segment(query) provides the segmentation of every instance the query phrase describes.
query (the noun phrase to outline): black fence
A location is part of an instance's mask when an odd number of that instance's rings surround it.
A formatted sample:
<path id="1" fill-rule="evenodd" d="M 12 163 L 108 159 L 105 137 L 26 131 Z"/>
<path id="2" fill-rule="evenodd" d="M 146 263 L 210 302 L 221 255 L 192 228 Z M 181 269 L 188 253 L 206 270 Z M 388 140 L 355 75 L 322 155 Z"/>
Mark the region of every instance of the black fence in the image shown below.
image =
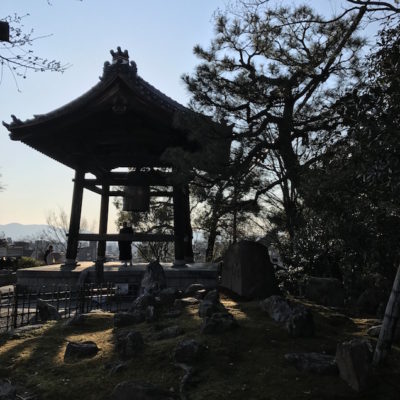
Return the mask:
<path id="1" fill-rule="evenodd" d="M 61 318 L 70 318 L 77 314 L 86 313 L 92 310 L 99 309 L 106 311 L 114 312 L 126 310 L 136 294 L 132 292 L 128 295 L 121 293 L 118 286 L 114 284 L 109 284 L 99 285 L 89 284 L 77 289 L 72 289 L 66 286 L 62 287 L 58 286 L 51 289 L 39 290 L 34 291 L 21 289 L 16 286 L 14 288 L 0 294 L 0 332 L 8 331 L 26 325 L 33 324 L 42 322 L 38 306 L 38 298 L 55 307 Z"/>

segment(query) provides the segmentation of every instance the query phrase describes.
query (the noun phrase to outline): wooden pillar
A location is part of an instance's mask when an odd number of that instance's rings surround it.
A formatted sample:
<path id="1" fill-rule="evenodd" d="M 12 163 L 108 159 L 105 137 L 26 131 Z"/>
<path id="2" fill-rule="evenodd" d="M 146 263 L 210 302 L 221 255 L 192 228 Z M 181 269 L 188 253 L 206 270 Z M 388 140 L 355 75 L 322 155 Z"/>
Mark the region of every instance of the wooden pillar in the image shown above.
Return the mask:
<path id="1" fill-rule="evenodd" d="M 84 185 L 83 187 L 85 172 L 81 169 L 77 169 L 75 172 L 74 186 L 72 202 L 70 220 L 68 239 L 67 243 L 66 260 L 65 266 L 76 266 L 76 260 L 79 240 L 78 239 L 80 224 L 83 195 L 83 193 Z"/>
<path id="2" fill-rule="evenodd" d="M 99 234 L 106 234 L 107 232 L 108 217 L 109 205 L 109 185 L 104 184 L 102 188 L 103 189 L 101 197 L 100 215 L 99 226 Z M 96 268 L 96 279 L 98 283 L 104 282 L 104 266 L 106 250 L 106 241 L 101 239 L 98 243 L 97 253 Z"/>
<path id="3" fill-rule="evenodd" d="M 184 260 L 187 262 L 193 262 L 194 258 L 192 244 L 193 233 L 191 225 L 190 208 L 190 199 L 189 186 L 185 185 L 183 189 L 183 199 L 184 205 L 183 210 L 183 216 L 185 229 L 184 242 Z"/>
<path id="4" fill-rule="evenodd" d="M 175 252 L 174 266 L 179 267 L 185 266 L 185 246 L 184 242 L 185 234 L 185 223 L 183 215 L 184 213 L 184 196 L 183 191 L 181 186 L 173 186 L 173 200 L 174 222 L 174 234 L 175 238 L 174 242 Z"/>

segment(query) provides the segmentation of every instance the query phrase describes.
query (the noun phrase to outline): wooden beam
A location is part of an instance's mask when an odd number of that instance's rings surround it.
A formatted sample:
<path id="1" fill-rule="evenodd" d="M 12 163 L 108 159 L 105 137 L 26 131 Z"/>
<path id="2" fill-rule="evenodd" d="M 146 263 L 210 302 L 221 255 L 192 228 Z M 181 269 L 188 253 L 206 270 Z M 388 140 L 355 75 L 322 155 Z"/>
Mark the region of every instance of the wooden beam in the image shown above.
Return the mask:
<path id="1" fill-rule="evenodd" d="M 87 234 L 79 233 L 79 241 L 121 241 L 144 242 L 170 242 L 174 241 L 174 235 L 160 234 L 135 233 L 133 234 Z"/>
<path id="2" fill-rule="evenodd" d="M 85 183 L 84 188 L 89 190 L 97 194 L 103 195 L 101 194 L 103 194 L 103 190 L 94 185 L 89 185 L 86 184 Z"/>
<path id="3" fill-rule="evenodd" d="M 150 194 L 151 197 L 171 197 L 173 196 L 173 192 L 171 191 L 151 191 Z M 124 191 L 120 190 L 115 190 L 117 191 L 110 191 L 109 194 L 111 196 L 124 196 Z"/>
<path id="4" fill-rule="evenodd" d="M 170 186 L 169 179 L 172 176 L 169 174 L 157 174 L 137 173 L 139 174 L 125 175 L 117 175 L 111 174 L 107 176 L 107 181 L 110 185 L 115 186 L 125 186 L 130 185 L 135 186 L 144 186 L 148 185 L 153 186 Z M 85 186 L 87 185 L 92 186 L 101 185 L 104 183 L 102 179 L 93 178 L 89 178 L 84 181 Z"/>

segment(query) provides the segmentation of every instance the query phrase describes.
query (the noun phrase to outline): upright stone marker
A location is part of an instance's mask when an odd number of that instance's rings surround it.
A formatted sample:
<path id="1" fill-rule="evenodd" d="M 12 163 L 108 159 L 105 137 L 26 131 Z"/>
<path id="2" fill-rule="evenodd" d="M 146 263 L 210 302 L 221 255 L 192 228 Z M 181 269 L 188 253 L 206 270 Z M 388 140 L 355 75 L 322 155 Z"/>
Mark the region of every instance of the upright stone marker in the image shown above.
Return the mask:
<path id="1" fill-rule="evenodd" d="M 266 247 L 258 243 L 250 241 L 242 241 L 230 246 L 225 254 L 222 271 L 222 278 L 221 285 L 244 297 L 253 298 L 264 298 L 273 295 L 280 294 L 273 267 L 269 257 L 268 250 Z"/>

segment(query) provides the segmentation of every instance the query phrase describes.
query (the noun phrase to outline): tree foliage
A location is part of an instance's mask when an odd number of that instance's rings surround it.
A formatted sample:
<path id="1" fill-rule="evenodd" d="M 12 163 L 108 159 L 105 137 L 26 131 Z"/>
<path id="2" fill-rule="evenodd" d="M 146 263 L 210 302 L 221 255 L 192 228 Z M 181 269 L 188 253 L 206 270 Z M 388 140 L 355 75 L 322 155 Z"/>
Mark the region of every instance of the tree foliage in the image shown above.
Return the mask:
<path id="1" fill-rule="evenodd" d="M 352 275 L 358 279 L 376 272 L 384 275 L 392 280 L 400 260 L 399 242 L 400 210 L 399 194 L 400 186 L 400 152 L 399 137 L 400 77 L 398 68 L 400 59 L 400 37 L 398 25 L 391 27 L 394 22 L 391 18 L 388 28 L 381 32 L 378 42 L 379 48 L 369 56 L 362 81 L 338 101 L 335 107 L 340 123 L 336 132 L 338 139 L 335 144 L 326 147 L 323 156 L 308 172 L 302 188 L 303 204 L 303 220 L 296 239 L 292 244 L 291 263 L 302 266 L 307 272 L 321 275 L 329 273 L 332 266 L 338 266 L 340 270 L 339 276 L 343 274 Z"/>
<path id="2" fill-rule="evenodd" d="M 332 85 L 342 85 L 347 77 L 360 75 L 360 66 L 358 54 L 364 42 L 355 33 L 366 10 L 362 7 L 354 14 L 328 22 L 307 6 L 293 8 L 287 7 L 271 8 L 268 4 L 260 7 L 248 5 L 241 9 L 241 17 L 218 13 L 215 22 L 216 36 L 207 50 L 197 45 L 194 50 L 201 61 L 193 75 L 183 76 L 189 90 L 193 95 L 192 106 L 218 118 L 224 118 L 235 126 L 235 139 L 245 144 L 248 149 L 246 162 L 264 162 L 270 150 L 279 151 L 288 177 L 296 186 L 299 182 L 301 165 L 309 158 L 304 145 L 322 131 L 330 130 L 335 123 L 330 112 L 330 106 L 335 98 L 336 91 Z"/>
<path id="3" fill-rule="evenodd" d="M 251 192 L 253 205 L 262 197 L 271 198 L 271 190 L 280 187 L 285 228 L 293 238 L 298 222 L 298 190 L 301 186 L 302 176 L 312 164 L 318 160 L 325 146 L 333 139 L 331 134 L 337 126 L 337 116 L 332 110 L 332 106 L 346 87 L 352 85 L 361 75 L 360 51 L 365 43 L 356 33 L 367 10 L 367 6 L 355 7 L 350 11 L 326 20 L 308 6 L 290 7 L 273 7 L 266 1 L 244 2 L 227 12 L 217 12 L 215 20 L 216 35 L 207 49 L 200 46 L 195 47 L 194 52 L 201 60 L 194 74 L 182 77 L 192 95 L 191 105 L 194 109 L 213 116 L 218 121 L 224 120 L 233 126 L 233 148 L 238 145 L 242 150 L 240 170 L 245 171 L 256 167 L 263 170 L 263 181 Z"/>

